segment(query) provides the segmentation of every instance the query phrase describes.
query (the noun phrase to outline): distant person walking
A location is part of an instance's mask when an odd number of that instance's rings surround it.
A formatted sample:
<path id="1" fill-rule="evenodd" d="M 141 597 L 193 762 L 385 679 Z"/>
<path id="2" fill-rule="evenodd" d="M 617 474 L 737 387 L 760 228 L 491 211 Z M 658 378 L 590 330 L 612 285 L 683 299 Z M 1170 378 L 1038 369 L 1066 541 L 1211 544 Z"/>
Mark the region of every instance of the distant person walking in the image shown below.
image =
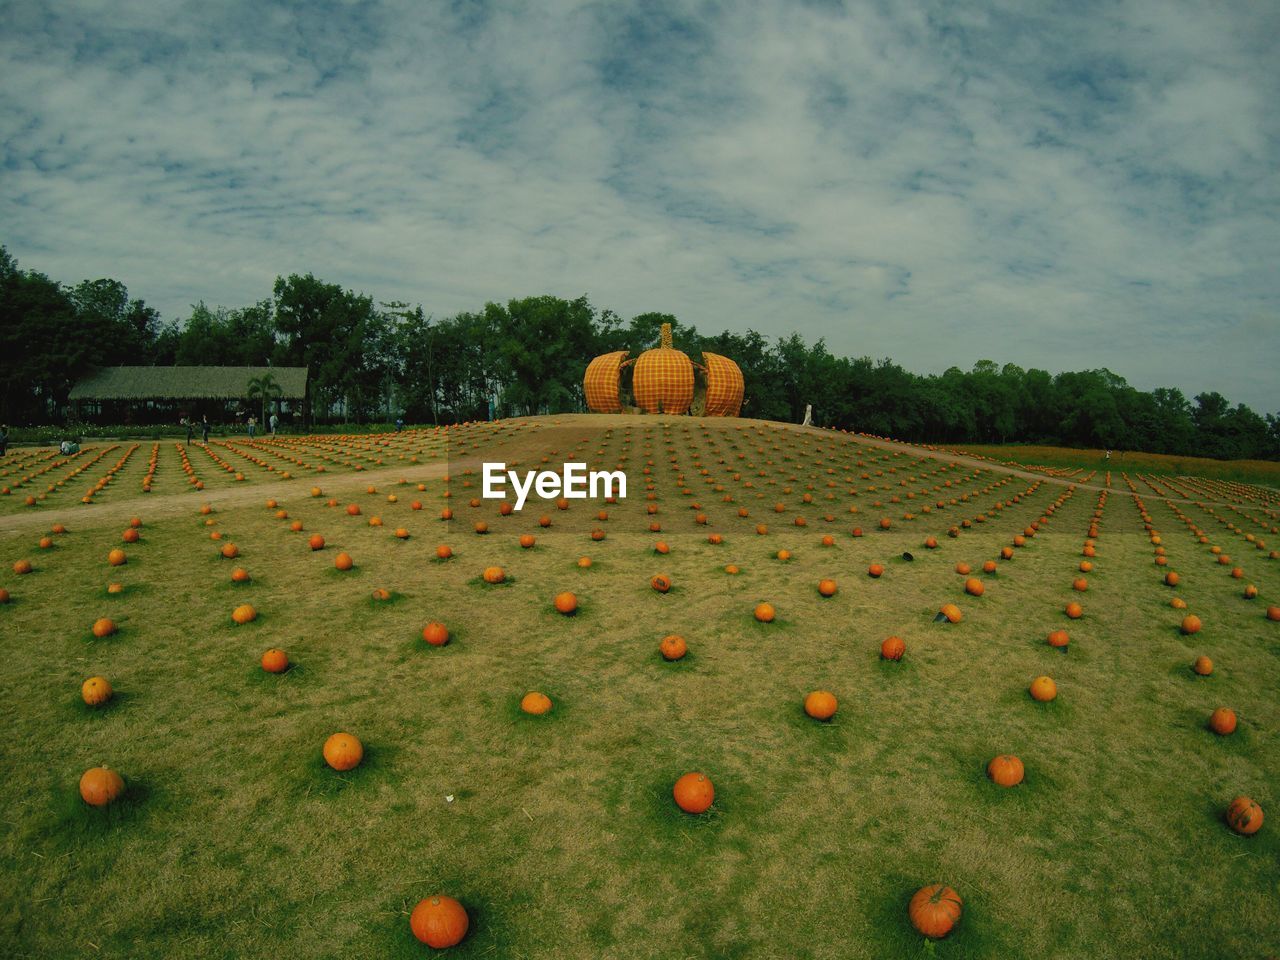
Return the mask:
<path id="1" fill-rule="evenodd" d="M 8 425 L 0 425 L 0 457 L 7 455 L 7 447 L 9 442 Z"/>
<path id="2" fill-rule="evenodd" d="M 404 421 L 402 417 L 398 417 L 395 422 L 395 432 L 401 432 L 404 425 Z"/>
<path id="3" fill-rule="evenodd" d="M 192 421 L 189 417 L 183 417 L 179 423 L 186 428 L 186 441 L 188 445 L 192 442 L 194 425 Z"/>
<path id="4" fill-rule="evenodd" d="M 210 426 L 207 415 L 203 415 L 201 424 L 202 436 L 202 442 L 207 445 L 209 437 Z"/>
<path id="5" fill-rule="evenodd" d="M 256 423 L 256 418 L 251 415 L 247 420 L 247 433 L 249 438 L 252 439 L 255 437 Z"/>
<path id="6" fill-rule="evenodd" d="M 278 423 L 278 418 L 277 414 L 273 412 L 269 418 L 269 425 L 271 437 L 276 438 Z"/>

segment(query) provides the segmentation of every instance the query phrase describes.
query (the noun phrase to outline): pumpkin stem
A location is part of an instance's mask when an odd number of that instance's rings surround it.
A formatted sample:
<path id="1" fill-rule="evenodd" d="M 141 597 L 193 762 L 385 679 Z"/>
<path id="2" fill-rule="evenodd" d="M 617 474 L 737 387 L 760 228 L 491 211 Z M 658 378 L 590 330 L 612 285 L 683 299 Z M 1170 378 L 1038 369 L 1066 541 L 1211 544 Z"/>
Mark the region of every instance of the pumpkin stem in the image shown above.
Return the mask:
<path id="1" fill-rule="evenodd" d="M 665 323 L 661 324 L 660 343 L 661 348 L 666 349 L 671 349 L 673 345 L 672 329 L 670 323 Z"/>

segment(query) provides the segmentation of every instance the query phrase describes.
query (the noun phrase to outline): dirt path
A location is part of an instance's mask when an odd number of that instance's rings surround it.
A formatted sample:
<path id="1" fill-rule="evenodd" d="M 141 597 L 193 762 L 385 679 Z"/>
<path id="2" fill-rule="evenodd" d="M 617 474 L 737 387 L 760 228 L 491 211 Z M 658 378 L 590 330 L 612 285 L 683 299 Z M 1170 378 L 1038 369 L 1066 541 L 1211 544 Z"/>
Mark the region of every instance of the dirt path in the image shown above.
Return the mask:
<path id="1" fill-rule="evenodd" d="M 405 479 L 415 483 L 438 479 L 451 471 L 478 470 L 484 459 L 502 459 L 510 463 L 545 454 L 551 436 L 562 437 L 557 444 L 563 454 L 571 444 L 602 430 L 660 423 L 689 424 L 691 418 L 623 415 L 580 414 L 522 418 L 531 428 L 501 438 L 479 454 L 349 473 L 257 482 L 216 490 L 139 494 L 107 503 L 86 505 L 73 502 L 0 517 L 0 535 L 44 531 L 55 521 L 79 528 L 94 528 L 123 523 L 134 513 L 150 519 L 170 518 L 190 512 L 206 501 L 221 511 L 275 498 L 283 502 L 307 495 L 314 484 L 322 487 L 326 497 L 342 498 L 358 492 L 371 484 L 379 486 Z M 1055 477 L 961 454 L 781 422 L 747 419 L 719 419 L 705 423 L 724 430 L 745 426 L 803 434 L 818 440 L 842 439 L 857 445 L 944 461 L 1036 481 L 1091 490 L 1109 490 L 1129 497 L 1131 492 L 1100 484 Z M 1195 501 L 1169 498 L 1171 502 L 1190 503 Z"/>

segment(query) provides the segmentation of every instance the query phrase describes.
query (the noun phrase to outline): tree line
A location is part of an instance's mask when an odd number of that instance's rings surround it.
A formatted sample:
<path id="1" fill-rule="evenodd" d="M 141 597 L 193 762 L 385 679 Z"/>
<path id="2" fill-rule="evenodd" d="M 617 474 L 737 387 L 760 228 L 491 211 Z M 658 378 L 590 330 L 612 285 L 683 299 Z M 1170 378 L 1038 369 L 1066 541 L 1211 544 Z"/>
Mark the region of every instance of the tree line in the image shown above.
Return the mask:
<path id="1" fill-rule="evenodd" d="M 772 340 L 754 331 L 708 335 L 668 314 L 645 313 L 626 320 L 609 309 L 597 310 L 587 298 L 526 297 L 439 319 L 403 302 L 381 302 L 307 274 L 276 278 L 271 296 L 249 306 L 229 308 L 194 305 L 188 318 L 168 322 L 118 281 L 103 278 L 67 286 L 33 270 L 25 270 L 0 246 L 0 421 L 19 424 L 55 423 L 67 417 L 67 395 L 73 384 L 97 368 L 113 365 L 245 365 L 308 366 L 313 416 L 320 420 L 385 423 L 399 416 L 413 423 L 444 423 L 484 418 L 493 399 L 501 415 L 583 411 L 582 374 L 591 357 L 613 350 L 641 351 L 656 346 L 662 322 L 674 325 L 677 346 L 696 360 L 704 349 L 736 360 L 746 380 L 745 416 L 798 422 L 809 403 L 819 424 L 921 442 L 962 443 L 1031 442 L 1225 458 L 1280 459 L 1280 417 L 1260 414 L 1213 391 L 1189 399 L 1174 386 L 1140 391 L 1108 369 L 1056 373 L 981 360 L 970 371 L 953 367 L 939 375 L 917 375 L 889 360 L 834 356 L 821 339 L 811 345 L 797 334 Z"/>

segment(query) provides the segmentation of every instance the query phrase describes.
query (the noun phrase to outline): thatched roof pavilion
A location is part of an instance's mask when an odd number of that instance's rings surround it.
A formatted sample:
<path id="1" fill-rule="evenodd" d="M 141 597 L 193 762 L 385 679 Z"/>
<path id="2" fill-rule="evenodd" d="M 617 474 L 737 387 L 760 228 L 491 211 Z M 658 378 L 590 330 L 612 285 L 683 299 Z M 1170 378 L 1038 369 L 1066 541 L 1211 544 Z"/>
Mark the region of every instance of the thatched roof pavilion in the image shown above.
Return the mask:
<path id="1" fill-rule="evenodd" d="M 271 374 L 281 391 L 281 399 L 300 400 L 306 396 L 308 367 L 237 366 L 233 367 L 203 366 L 117 366 L 104 368 L 76 384 L 69 393 L 70 400 L 138 400 L 157 399 L 190 400 L 210 399 L 231 400 L 246 399 L 249 381 Z"/>
<path id="2" fill-rule="evenodd" d="M 303 410 L 307 396 L 308 369 L 303 367 L 229 366 L 118 366 L 104 368 L 75 384 L 68 398 L 80 413 L 84 407 L 114 422 L 141 420 L 167 420 L 176 411 L 193 412 L 197 409 L 217 414 L 226 410 L 229 404 L 247 403 L 250 397 L 250 382 L 270 375 L 280 393 L 272 391 L 271 399 L 285 401 L 293 411 Z"/>

